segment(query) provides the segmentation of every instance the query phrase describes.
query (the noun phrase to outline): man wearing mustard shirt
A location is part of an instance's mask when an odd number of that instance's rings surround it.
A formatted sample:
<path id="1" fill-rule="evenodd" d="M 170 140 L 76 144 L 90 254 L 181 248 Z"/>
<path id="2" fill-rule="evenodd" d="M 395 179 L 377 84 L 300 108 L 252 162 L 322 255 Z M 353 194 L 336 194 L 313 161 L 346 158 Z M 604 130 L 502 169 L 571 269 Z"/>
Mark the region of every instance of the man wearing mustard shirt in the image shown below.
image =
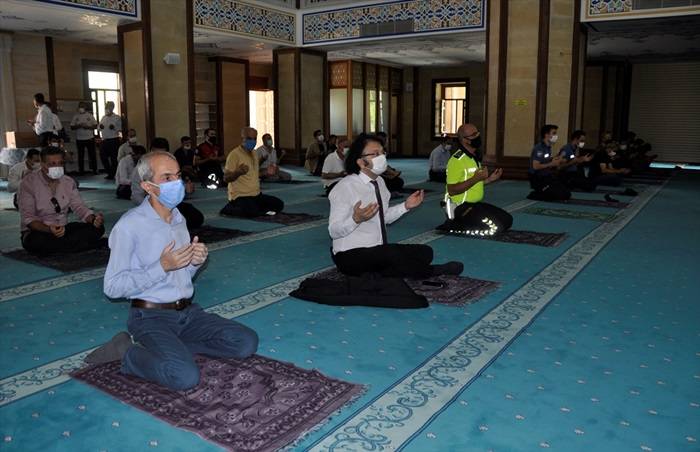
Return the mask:
<path id="1" fill-rule="evenodd" d="M 257 137 L 257 130 L 251 127 L 246 127 L 241 130 L 242 144 L 234 149 L 228 154 L 224 170 L 224 180 L 228 185 L 228 204 L 220 211 L 221 215 L 245 217 L 251 218 L 261 216 L 266 214 L 273 215 L 282 211 L 284 207 L 283 201 L 275 197 L 263 194 L 260 189 L 259 168 L 259 160 L 255 148 Z"/>
<path id="2" fill-rule="evenodd" d="M 478 129 L 472 124 L 464 124 L 458 129 L 457 136 L 458 149 L 448 161 L 445 201 L 448 219 L 439 229 L 471 235 L 489 236 L 510 229 L 513 219 L 509 213 L 498 207 L 482 202 L 484 195 L 484 186 L 501 178 L 502 170 L 497 168 L 490 176 L 487 168 L 481 166 L 482 154 L 479 149 L 481 145 L 481 138 Z"/>

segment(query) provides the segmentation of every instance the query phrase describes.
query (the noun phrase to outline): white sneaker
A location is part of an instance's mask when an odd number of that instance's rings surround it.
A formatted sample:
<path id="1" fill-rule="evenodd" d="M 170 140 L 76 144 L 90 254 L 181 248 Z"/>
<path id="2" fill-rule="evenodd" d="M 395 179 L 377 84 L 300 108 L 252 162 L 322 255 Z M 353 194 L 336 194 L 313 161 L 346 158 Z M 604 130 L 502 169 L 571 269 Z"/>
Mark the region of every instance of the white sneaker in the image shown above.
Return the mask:
<path id="1" fill-rule="evenodd" d="M 266 215 L 271 216 L 277 215 L 276 214 L 276 212 L 274 211 L 270 211 L 266 212 Z"/>

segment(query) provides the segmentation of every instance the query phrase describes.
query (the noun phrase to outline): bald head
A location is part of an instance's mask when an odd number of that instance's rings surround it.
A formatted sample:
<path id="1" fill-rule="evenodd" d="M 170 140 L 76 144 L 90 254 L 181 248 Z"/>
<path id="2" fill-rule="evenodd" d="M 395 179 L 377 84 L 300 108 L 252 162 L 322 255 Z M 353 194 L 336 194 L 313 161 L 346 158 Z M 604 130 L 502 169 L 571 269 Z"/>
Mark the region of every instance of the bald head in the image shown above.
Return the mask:
<path id="1" fill-rule="evenodd" d="M 257 137 L 258 133 L 256 129 L 251 127 L 245 127 L 241 129 L 241 137 L 243 140 L 250 139 L 257 139 Z"/>
<path id="2" fill-rule="evenodd" d="M 457 132 L 458 137 L 460 140 L 464 138 L 473 137 L 477 132 L 478 134 L 478 130 L 475 125 L 471 124 L 472 123 L 468 123 L 461 126 L 460 126 Z"/>

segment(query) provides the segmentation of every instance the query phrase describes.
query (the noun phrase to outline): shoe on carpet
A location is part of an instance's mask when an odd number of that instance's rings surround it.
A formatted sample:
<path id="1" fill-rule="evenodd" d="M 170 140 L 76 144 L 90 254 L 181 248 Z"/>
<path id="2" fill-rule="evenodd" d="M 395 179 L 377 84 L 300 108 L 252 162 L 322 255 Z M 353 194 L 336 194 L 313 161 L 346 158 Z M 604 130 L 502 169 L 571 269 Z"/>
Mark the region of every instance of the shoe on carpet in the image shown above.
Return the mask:
<path id="1" fill-rule="evenodd" d="M 616 203 L 620 201 L 614 198 L 608 194 L 607 193 L 604 197 L 605 201 L 613 203 Z"/>
<path id="2" fill-rule="evenodd" d="M 460 262 L 455 261 L 451 261 L 444 264 L 434 265 L 433 268 L 433 276 L 444 275 L 453 275 L 458 276 L 462 273 L 464 269 L 464 265 Z"/>
<path id="3" fill-rule="evenodd" d="M 109 362 L 121 360 L 128 349 L 133 343 L 131 336 L 126 332 L 121 332 L 116 335 L 108 342 L 87 355 L 84 360 L 88 364 L 92 365 L 97 364 L 103 364 Z"/>

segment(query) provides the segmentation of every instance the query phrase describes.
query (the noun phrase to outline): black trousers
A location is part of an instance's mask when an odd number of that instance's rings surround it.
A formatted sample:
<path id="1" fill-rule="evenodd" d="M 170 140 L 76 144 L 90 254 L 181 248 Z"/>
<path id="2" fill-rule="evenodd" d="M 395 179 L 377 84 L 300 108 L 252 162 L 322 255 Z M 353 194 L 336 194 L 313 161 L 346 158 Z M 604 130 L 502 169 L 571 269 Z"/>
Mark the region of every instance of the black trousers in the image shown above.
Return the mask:
<path id="1" fill-rule="evenodd" d="M 79 172 L 82 173 L 84 172 L 84 156 L 87 151 L 90 169 L 94 172 L 97 172 L 97 163 L 96 158 L 95 139 L 90 139 L 88 140 L 76 140 L 76 145 L 78 153 Z"/>
<path id="2" fill-rule="evenodd" d="M 595 177 L 595 182 L 597 185 L 610 186 L 619 187 L 622 183 L 623 179 L 620 175 L 614 174 L 603 174 Z"/>
<path id="3" fill-rule="evenodd" d="M 120 144 L 118 138 L 109 139 L 103 140 L 100 147 L 100 158 L 103 166 L 106 171 L 109 178 L 113 178 L 116 172 L 118 161 L 117 162 L 118 150 Z"/>
<path id="4" fill-rule="evenodd" d="M 446 183 L 446 171 L 437 171 L 429 170 L 429 180 L 437 182 Z"/>
<path id="5" fill-rule="evenodd" d="M 352 276 L 359 276 L 366 273 L 377 273 L 387 277 L 404 277 L 421 278 L 433 276 L 433 250 L 429 245 L 415 244 L 388 244 L 367 248 L 358 248 L 337 253 L 331 257 L 340 272 Z"/>
<path id="6" fill-rule="evenodd" d="M 393 178 L 389 178 L 383 177 L 388 190 L 393 193 L 394 192 L 399 192 L 403 189 L 404 185 L 404 181 L 401 177 L 397 176 Z"/>
<path id="7" fill-rule="evenodd" d="M 250 218 L 264 215 L 269 211 L 273 211 L 277 213 L 281 212 L 284 207 L 283 201 L 275 197 L 260 193 L 258 196 L 241 197 L 237 198 L 229 203 L 221 209 L 220 214 L 228 216 L 245 217 Z"/>
<path id="8" fill-rule="evenodd" d="M 204 214 L 191 204 L 183 202 L 179 204 L 178 203 L 177 208 L 180 213 L 185 219 L 188 230 L 192 230 L 201 227 L 204 222 Z"/>
<path id="9" fill-rule="evenodd" d="M 54 136 L 53 132 L 48 131 L 50 132 L 45 132 L 39 135 L 38 135 L 40 143 L 40 147 L 47 147 L 49 144 L 50 139 Z"/>
<path id="10" fill-rule="evenodd" d="M 566 186 L 569 190 L 579 189 L 585 191 L 594 191 L 596 187 L 595 181 L 586 177 L 578 172 L 571 172 L 563 171 L 561 175 L 561 180 Z"/>
<path id="11" fill-rule="evenodd" d="M 489 231 L 494 225 L 497 229 L 493 231 L 494 234 L 506 231 L 511 228 L 513 221 L 512 215 L 506 211 L 496 206 L 487 203 L 480 202 L 476 203 L 464 203 L 459 205 L 455 210 L 454 219 L 451 226 L 454 229 L 461 231 Z M 490 220 L 493 224 L 484 221 L 484 219 Z"/>
<path id="12" fill-rule="evenodd" d="M 544 201 L 559 201 L 571 199 L 571 192 L 561 180 L 555 175 L 541 175 L 530 173 L 529 176 L 531 188 L 534 190 L 528 195 L 529 199 Z"/>
<path id="13" fill-rule="evenodd" d="M 118 185 L 116 191 L 116 196 L 118 199 L 122 199 L 129 200 L 131 199 L 131 193 L 132 195 L 131 186 L 129 185 Z"/>
<path id="14" fill-rule="evenodd" d="M 100 244 L 100 240 L 105 232 L 104 226 L 97 228 L 91 224 L 85 223 L 74 222 L 68 223 L 65 227 L 65 233 L 63 237 L 56 237 L 51 233 L 35 231 L 31 231 L 23 235 L 22 242 L 23 247 L 30 253 L 38 255 L 45 255 L 59 253 L 75 253 L 97 248 Z"/>

